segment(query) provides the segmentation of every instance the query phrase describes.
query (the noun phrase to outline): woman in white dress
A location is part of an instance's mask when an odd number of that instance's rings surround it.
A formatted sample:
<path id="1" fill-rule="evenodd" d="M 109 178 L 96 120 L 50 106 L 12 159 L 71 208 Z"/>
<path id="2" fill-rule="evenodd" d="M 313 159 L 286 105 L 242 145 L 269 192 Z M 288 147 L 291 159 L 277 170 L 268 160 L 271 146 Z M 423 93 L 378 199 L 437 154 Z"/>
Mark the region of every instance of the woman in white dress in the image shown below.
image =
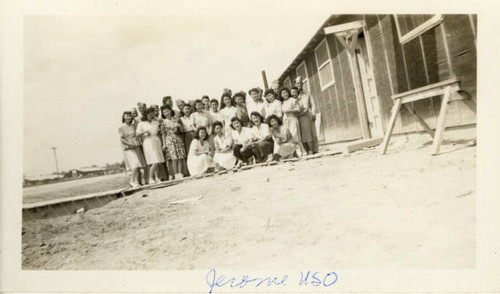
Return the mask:
<path id="1" fill-rule="evenodd" d="M 300 134 L 300 126 L 298 116 L 303 110 L 303 109 L 296 99 L 292 97 L 289 88 L 282 88 L 280 91 L 280 95 L 283 100 L 282 104 L 283 118 L 283 123 L 290 132 L 293 139 L 293 141 L 297 142 L 298 146 L 300 149 L 301 155 L 307 155 L 307 152 L 302 143 L 302 140 Z"/>
<path id="2" fill-rule="evenodd" d="M 271 89 L 267 89 L 269 90 L 266 90 L 264 95 L 266 99 L 265 103 L 264 101 L 265 122 L 268 122 L 268 118 L 272 115 L 275 115 L 281 119 L 283 115 L 282 109 L 282 105 L 281 101 L 277 99 L 275 92 Z"/>
<path id="3" fill-rule="evenodd" d="M 214 158 L 215 166 L 216 170 L 225 169 L 230 169 L 234 167 L 237 160 L 233 153 L 232 146 L 233 148 L 233 141 L 230 135 L 225 133 L 223 130 L 223 126 L 220 121 L 216 121 L 213 125 L 214 131 L 214 139 L 215 151 Z"/>
<path id="4" fill-rule="evenodd" d="M 136 132 L 136 136 L 142 138 L 143 144 L 143 148 L 145 157 L 147 164 L 151 166 L 149 173 L 149 183 L 158 183 L 161 181 L 159 175 L 159 165 L 165 161 L 164 159 L 161 140 L 158 135 L 159 133 L 160 126 L 157 120 L 155 120 L 155 109 L 150 107 L 146 112 L 146 120 L 139 123 Z"/>
<path id="5" fill-rule="evenodd" d="M 224 92 L 224 94 L 222 94 L 221 101 L 220 111 L 219 111 L 222 117 L 222 121 L 224 128 L 225 133 L 229 133 L 232 131 L 231 126 L 231 120 L 232 118 L 237 116 L 237 112 L 235 106 L 234 108 L 234 103 L 229 92 Z"/>
<path id="6" fill-rule="evenodd" d="M 281 159 L 285 159 L 290 158 L 296 156 L 297 142 L 291 135 L 291 134 L 287 127 L 283 125 L 281 119 L 275 115 L 271 115 L 268 122 L 270 129 L 271 134 L 274 142 L 274 155 L 273 153 L 274 160 L 278 161 Z"/>
<path id="7" fill-rule="evenodd" d="M 208 141 L 208 135 L 207 131 L 205 127 L 201 127 L 196 130 L 195 137 L 192 141 L 189 151 L 187 162 L 189 173 L 193 176 L 199 175 L 204 173 L 214 166 L 211 154 L 210 145 Z"/>
<path id="8" fill-rule="evenodd" d="M 140 173 L 139 169 L 144 167 L 145 163 L 141 161 L 139 154 L 140 150 L 140 144 L 139 140 L 135 136 L 136 132 L 136 128 L 133 122 L 133 116 L 132 112 L 125 111 L 122 116 L 122 124 L 118 129 L 120 140 L 124 154 L 126 165 L 131 172 L 130 186 L 134 187 L 138 187 L 140 180 Z"/>
<path id="9" fill-rule="evenodd" d="M 249 113 L 250 117 L 253 112 L 257 112 L 264 118 L 266 117 L 265 113 L 264 102 L 262 98 L 262 91 L 258 88 L 251 88 L 248 93 L 251 97 L 252 98 L 248 100 L 246 104 L 248 115 Z"/>
<path id="10" fill-rule="evenodd" d="M 231 126 L 232 130 L 231 135 L 234 143 L 233 148 L 234 155 L 238 160 L 238 166 L 249 164 L 251 163 L 252 159 L 255 155 L 253 151 L 252 146 L 253 137 L 251 129 L 247 127 L 243 127 L 241 121 L 238 117 L 234 117 L 231 121 Z"/>

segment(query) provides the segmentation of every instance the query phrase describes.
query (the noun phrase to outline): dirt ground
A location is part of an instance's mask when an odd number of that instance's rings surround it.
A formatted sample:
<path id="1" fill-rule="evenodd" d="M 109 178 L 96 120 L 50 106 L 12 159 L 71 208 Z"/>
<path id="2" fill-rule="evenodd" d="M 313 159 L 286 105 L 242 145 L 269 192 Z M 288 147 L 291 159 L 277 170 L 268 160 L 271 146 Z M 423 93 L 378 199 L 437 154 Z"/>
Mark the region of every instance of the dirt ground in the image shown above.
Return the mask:
<path id="1" fill-rule="evenodd" d="M 232 174 L 218 175 L 161 189 L 142 191 L 81 214 L 23 223 L 23 269 L 132 269 L 136 270 L 151 269 L 204 270 L 212 268 L 238 269 L 296 269 L 303 268 L 368 269 L 394 269 L 403 268 L 426 269 L 440 268 L 453 269 L 475 267 L 476 233 L 476 148 L 465 145 L 469 139 L 475 138 L 475 130 L 456 132 L 457 138 L 450 138 L 450 131 L 439 156 L 431 156 L 430 136 L 420 135 L 395 138 L 387 155 L 382 156 L 377 149 L 364 150 L 348 155 L 338 155 L 317 159 L 257 168 Z M 203 198 L 182 204 L 168 204 L 174 201 L 199 197 Z"/>

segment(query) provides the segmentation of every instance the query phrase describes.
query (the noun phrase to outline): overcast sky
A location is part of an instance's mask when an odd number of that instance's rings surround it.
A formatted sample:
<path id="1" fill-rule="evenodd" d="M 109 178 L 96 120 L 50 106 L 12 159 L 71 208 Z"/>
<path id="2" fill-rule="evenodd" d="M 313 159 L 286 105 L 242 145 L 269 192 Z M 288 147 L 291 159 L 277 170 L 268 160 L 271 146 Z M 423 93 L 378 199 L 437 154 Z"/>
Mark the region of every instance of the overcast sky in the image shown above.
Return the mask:
<path id="1" fill-rule="evenodd" d="M 161 98 L 167 95 L 188 100 L 199 98 L 204 94 L 218 98 L 225 86 L 234 90 L 247 90 L 255 86 L 263 87 L 261 70 L 266 70 L 269 83 L 281 74 L 332 12 L 310 6 L 309 11 L 297 10 L 297 14 L 267 14 L 259 9 L 254 13 L 234 14 L 217 14 L 190 16 L 185 14 L 161 16 L 25 16 L 24 30 L 24 174 L 50 173 L 56 170 L 51 146 L 56 146 L 60 170 L 121 161 L 122 155 L 117 134 L 122 112 L 131 108 L 139 101 L 161 104 Z"/>

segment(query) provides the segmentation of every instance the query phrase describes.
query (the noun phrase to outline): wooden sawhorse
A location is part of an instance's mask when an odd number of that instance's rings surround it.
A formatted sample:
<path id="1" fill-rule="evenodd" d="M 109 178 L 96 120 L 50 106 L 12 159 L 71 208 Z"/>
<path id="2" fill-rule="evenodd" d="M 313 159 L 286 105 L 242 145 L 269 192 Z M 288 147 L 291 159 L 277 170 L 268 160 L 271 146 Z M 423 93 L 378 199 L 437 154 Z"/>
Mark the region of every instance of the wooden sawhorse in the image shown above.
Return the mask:
<path id="1" fill-rule="evenodd" d="M 430 134 L 433 139 L 433 155 L 438 154 L 440 148 L 442 136 L 445 128 L 445 120 L 449 102 L 462 101 L 472 110 L 476 113 L 476 103 L 472 100 L 470 95 L 465 91 L 461 89 L 459 78 L 453 78 L 448 80 L 422 87 L 392 96 L 392 98 L 395 102 L 392 111 L 390 120 L 384 138 L 382 145 L 382 154 L 386 153 L 390 138 L 395 124 L 396 118 L 402 105 L 411 113 L 425 130 Z M 408 103 L 424 99 L 428 99 L 438 95 L 443 95 L 440 112 L 439 114 L 435 132 L 427 125 L 423 119 L 418 116 L 414 109 L 407 105 Z"/>

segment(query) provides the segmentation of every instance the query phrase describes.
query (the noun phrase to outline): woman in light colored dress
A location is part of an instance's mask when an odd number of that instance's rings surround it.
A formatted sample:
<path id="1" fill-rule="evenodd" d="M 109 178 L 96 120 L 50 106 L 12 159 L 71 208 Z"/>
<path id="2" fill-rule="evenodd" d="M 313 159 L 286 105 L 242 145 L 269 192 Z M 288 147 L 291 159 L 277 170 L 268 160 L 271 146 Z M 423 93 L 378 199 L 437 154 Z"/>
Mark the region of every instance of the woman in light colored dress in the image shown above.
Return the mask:
<path id="1" fill-rule="evenodd" d="M 233 153 L 232 149 L 233 145 L 233 141 L 230 135 L 225 133 L 224 132 L 222 123 L 220 121 L 216 121 L 213 125 L 214 129 L 214 140 L 215 150 L 214 159 L 216 170 L 225 169 L 230 169 L 234 167 L 237 160 Z"/>
<path id="2" fill-rule="evenodd" d="M 246 103 L 247 111 L 250 116 L 250 121 L 252 121 L 251 116 L 252 112 L 257 112 L 264 118 L 266 117 L 265 112 L 264 102 L 262 98 L 262 93 L 261 89 L 257 88 L 251 88 L 248 93 L 252 97 Z"/>
<path id="3" fill-rule="evenodd" d="M 207 131 L 205 127 L 201 127 L 195 132 L 195 137 L 192 141 L 189 151 L 187 162 L 189 173 L 193 176 L 199 175 L 204 173 L 214 166 L 213 161 L 211 154 L 210 145 L 208 142 L 208 135 Z"/>
<path id="4" fill-rule="evenodd" d="M 234 103 L 229 92 L 224 92 L 221 97 L 220 111 L 222 118 L 222 122 L 224 127 L 224 131 L 228 134 L 232 132 L 231 125 L 231 120 L 232 118 L 237 116 L 236 112 L 236 108 L 234 107 Z"/>
<path id="5" fill-rule="evenodd" d="M 149 173 L 149 183 L 157 183 L 161 182 L 158 169 L 160 164 L 164 163 L 164 159 L 161 140 L 158 135 L 160 127 L 158 121 L 155 120 L 155 109 L 150 107 L 146 112 L 146 120 L 139 123 L 136 132 L 136 137 L 142 137 L 144 154 L 148 165 L 151 165 Z"/>
<path id="6" fill-rule="evenodd" d="M 274 142 L 274 160 L 278 161 L 281 159 L 285 159 L 297 156 L 296 155 L 297 143 L 291 135 L 291 134 L 287 127 L 283 125 L 282 121 L 279 117 L 275 115 L 271 115 L 268 120 L 269 125 L 271 134 Z"/>
<path id="7" fill-rule="evenodd" d="M 161 126 L 162 132 L 163 149 L 165 153 L 165 158 L 169 166 L 172 173 L 176 179 L 182 179 L 182 161 L 186 159 L 186 154 L 184 144 L 180 136 L 180 125 L 174 117 L 175 113 L 169 106 L 162 106 L 161 110 L 162 112 L 163 122 Z"/>
<path id="8" fill-rule="evenodd" d="M 252 142 L 253 136 L 250 128 L 246 127 L 243 127 L 241 121 L 238 117 L 234 117 L 231 121 L 231 126 L 232 130 L 231 135 L 234 143 L 233 148 L 233 152 L 234 156 L 238 159 L 238 166 L 250 164 L 254 155 L 252 147 Z"/>
<path id="9" fill-rule="evenodd" d="M 122 116 L 122 124 L 118 130 L 120 140 L 124 154 L 126 165 L 131 171 L 130 185 L 133 187 L 139 187 L 140 169 L 146 166 L 141 160 L 138 152 L 142 152 L 140 149 L 140 142 L 135 138 L 136 132 L 136 128 L 133 122 L 133 116 L 132 112 L 125 111 Z"/>
<path id="10" fill-rule="evenodd" d="M 296 99 L 292 97 L 289 88 L 284 88 L 280 90 L 281 97 L 283 100 L 282 104 L 283 118 L 283 123 L 287 128 L 290 132 L 294 142 L 298 142 L 297 143 L 300 149 L 301 155 L 306 155 L 307 153 L 302 143 L 300 132 L 300 126 L 298 116 L 303 110 L 303 109 Z"/>
<path id="11" fill-rule="evenodd" d="M 268 119 L 271 115 L 275 115 L 281 119 L 283 115 L 282 108 L 282 101 L 278 100 L 275 93 L 273 89 L 269 89 L 265 91 L 264 95 L 266 99 L 264 102 L 264 107 L 265 117 L 264 121 L 268 123 Z"/>
<path id="12" fill-rule="evenodd" d="M 221 112 L 219 110 L 219 104 L 218 100 L 214 99 L 213 98 L 210 102 L 210 114 L 212 122 L 216 122 L 217 121 L 222 122 L 223 120 Z"/>
<path id="13" fill-rule="evenodd" d="M 263 161 L 272 161 L 273 146 L 274 146 L 273 142 L 268 125 L 263 123 L 263 117 L 259 112 L 255 111 L 251 113 L 251 118 L 253 126 L 251 129 L 252 135 L 252 143 L 251 147 L 253 151 L 255 158 L 257 164 Z"/>

